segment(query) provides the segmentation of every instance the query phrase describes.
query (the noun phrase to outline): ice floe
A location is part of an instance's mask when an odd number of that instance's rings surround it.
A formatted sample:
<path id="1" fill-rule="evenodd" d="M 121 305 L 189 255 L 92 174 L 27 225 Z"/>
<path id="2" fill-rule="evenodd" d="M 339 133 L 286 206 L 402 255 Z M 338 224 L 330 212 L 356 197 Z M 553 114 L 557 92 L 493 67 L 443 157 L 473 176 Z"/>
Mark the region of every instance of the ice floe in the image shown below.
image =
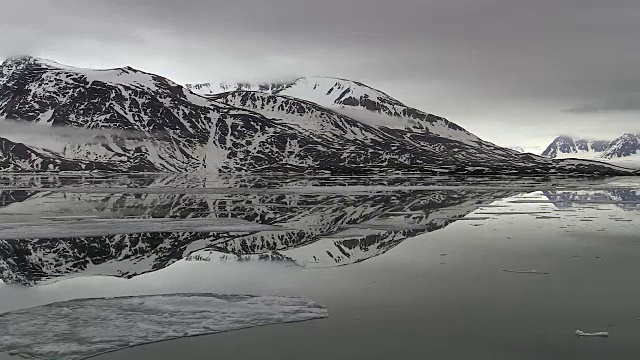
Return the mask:
<path id="1" fill-rule="evenodd" d="M 584 332 L 580 330 L 576 330 L 575 335 L 581 337 L 609 337 L 609 332 L 600 332 L 590 333 Z"/>
<path id="2" fill-rule="evenodd" d="M 264 325 L 305 321 L 328 317 L 325 307 L 305 298 L 293 297 L 203 294 L 173 294 L 130 297 L 83 299 L 62 302 L 0 314 L 0 351 L 25 357 L 48 359 L 52 358 L 81 359 L 134 346 L 180 338 L 210 334 Z"/>

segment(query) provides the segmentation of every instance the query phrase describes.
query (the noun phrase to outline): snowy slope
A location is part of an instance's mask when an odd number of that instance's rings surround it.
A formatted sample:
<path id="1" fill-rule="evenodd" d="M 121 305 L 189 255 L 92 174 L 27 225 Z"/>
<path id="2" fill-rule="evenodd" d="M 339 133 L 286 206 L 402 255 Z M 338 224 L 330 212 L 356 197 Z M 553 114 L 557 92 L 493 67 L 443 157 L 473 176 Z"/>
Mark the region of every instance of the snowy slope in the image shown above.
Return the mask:
<path id="1" fill-rule="evenodd" d="M 459 126 L 441 117 L 426 113 L 407 106 L 383 92 L 358 82 L 343 79 L 320 77 L 300 78 L 284 89 L 275 92 L 279 94 L 290 96 L 314 102 L 362 122 L 377 126 L 382 126 L 395 129 L 407 129 L 472 144 L 480 139 Z"/>
<path id="2" fill-rule="evenodd" d="M 382 136 L 381 132 L 375 130 L 356 120 L 332 111 L 313 102 L 287 96 L 277 95 L 253 91 L 233 91 L 206 97 L 216 101 L 237 107 L 255 111 L 268 118 L 275 119 L 297 127 L 303 130 L 313 132 L 323 132 L 328 134 L 362 139 Z"/>
<path id="3" fill-rule="evenodd" d="M 280 158 L 280 163 L 292 166 L 302 165 L 310 167 L 314 166 L 343 171 L 354 171 L 363 164 L 370 168 L 400 168 L 412 166 L 426 166 L 430 164 L 434 166 L 444 162 L 442 155 L 430 153 L 422 153 L 420 148 L 410 141 L 382 129 L 365 124 L 308 101 L 285 96 L 257 92 L 241 91 L 218 94 L 208 98 L 233 106 L 257 112 L 271 121 L 262 127 L 273 127 L 273 130 L 257 132 L 259 142 L 252 139 L 250 143 L 254 148 L 246 154 L 239 151 L 233 156 L 242 164 L 243 158 L 264 152 L 263 158 L 285 153 L 289 156 Z M 304 158 L 309 152 L 318 154 L 313 156 Z M 241 124 L 242 128 L 247 128 L 248 124 Z M 278 149 L 283 145 L 287 145 L 286 149 Z M 254 131 L 243 131 L 245 135 Z"/>
<path id="4" fill-rule="evenodd" d="M 609 159 L 603 158 L 599 159 L 615 165 L 632 169 L 640 170 L 640 154 L 635 154 L 626 157 L 614 158 Z"/>
<path id="5" fill-rule="evenodd" d="M 603 158 L 611 159 L 616 158 L 621 158 L 640 154 L 640 135 L 626 133 L 612 142 L 604 152 L 602 155 Z"/>

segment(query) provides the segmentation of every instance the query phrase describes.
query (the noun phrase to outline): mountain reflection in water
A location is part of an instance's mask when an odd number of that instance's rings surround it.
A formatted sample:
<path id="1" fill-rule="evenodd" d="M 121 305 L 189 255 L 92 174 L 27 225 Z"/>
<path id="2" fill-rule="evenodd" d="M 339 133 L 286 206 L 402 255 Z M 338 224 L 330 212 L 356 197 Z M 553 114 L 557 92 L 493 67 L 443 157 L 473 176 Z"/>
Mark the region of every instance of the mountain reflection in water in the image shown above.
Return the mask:
<path id="1" fill-rule="evenodd" d="M 519 180 L 497 178 L 468 180 L 400 175 L 373 177 L 292 177 L 269 176 L 260 177 L 154 176 L 137 174 L 112 176 L 4 175 L 0 181 L 0 277 L 4 282 L 30 285 L 71 276 L 107 275 L 127 278 L 162 269 L 182 259 L 210 259 L 213 255 L 229 261 L 282 261 L 305 267 L 325 267 L 349 265 L 383 254 L 407 239 L 444 228 L 481 207 L 512 196 L 555 186 L 557 181 Z M 640 196 L 630 189 L 605 189 L 584 194 L 575 190 L 544 190 L 544 194 L 557 207 L 566 207 L 577 201 L 609 201 L 625 208 L 637 208 Z"/>

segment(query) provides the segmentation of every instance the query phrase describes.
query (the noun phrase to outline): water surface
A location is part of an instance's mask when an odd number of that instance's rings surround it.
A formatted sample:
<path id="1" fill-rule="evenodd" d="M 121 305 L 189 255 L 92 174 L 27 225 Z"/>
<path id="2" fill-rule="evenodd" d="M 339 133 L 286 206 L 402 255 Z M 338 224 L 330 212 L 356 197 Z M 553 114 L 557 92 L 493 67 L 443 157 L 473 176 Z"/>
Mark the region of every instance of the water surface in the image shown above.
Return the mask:
<path id="1" fill-rule="evenodd" d="M 123 351 L 110 358 L 139 358 L 153 353 L 154 359 L 189 354 L 198 359 L 213 348 L 224 358 L 249 358 L 257 356 L 253 348 L 234 351 L 234 345 L 249 341 L 260 345 L 264 358 L 324 358 L 337 353 L 339 358 L 437 357 L 442 358 L 549 358 L 556 359 L 636 358 L 640 353 L 635 341 L 640 334 L 640 293 L 637 289 L 640 249 L 640 178 L 598 179 L 594 180 L 486 178 L 482 179 L 436 178 L 405 174 L 374 177 L 298 177 L 270 176 L 230 177 L 135 175 L 101 176 L 6 176 L 0 179 L 0 275 L 5 283 L 0 289 L 0 313 L 71 298 L 195 291 L 306 296 L 327 305 L 330 317 L 326 320 L 216 335 L 206 340 L 191 339 Z M 610 339 L 577 339 L 572 333 L 576 330 L 611 332 Z M 537 271 L 546 275 L 503 271 Z"/>

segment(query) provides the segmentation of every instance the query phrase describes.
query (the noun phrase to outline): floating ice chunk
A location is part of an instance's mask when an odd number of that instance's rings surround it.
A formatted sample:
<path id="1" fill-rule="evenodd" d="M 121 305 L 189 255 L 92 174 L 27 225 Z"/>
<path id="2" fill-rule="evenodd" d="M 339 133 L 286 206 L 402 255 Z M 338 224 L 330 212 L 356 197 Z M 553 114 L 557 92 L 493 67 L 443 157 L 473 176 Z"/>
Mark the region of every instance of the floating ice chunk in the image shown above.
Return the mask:
<path id="1" fill-rule="evenodd" d="M 0 351 L 24 357 L 49 359 L 53 358 L 80 359 L 133 346 L 185 337 L 204 335 L 251 327 L 324 318 L 328 316 L 326 308 L 305 298 L 269 296 L 196 294 L 174 294 L 132 297 L 85 299 L 74 300 L 0 314 Z"/>
<path id="2" fill-rule="evenodd" d="M 511 273 L 530 274 L 547 275 L 550 273 L 546 272 L 540 272 L 536 270 L 514 270 L 504 269 L 501 271 Z"/>
<path id="3" fill-rule="evenodd" d="M 584 332 L 580 330 L 576 330 L 575 335 L 581 337 L 609 337 L 609 332 L 602 332 L 590 333 Z"/>
<path id="4" fill-rule="evenodd" d="M 64 307 L 60 309 L 60 312 L 65 315 L 71 314 L 74 312 L 71 309 Z"/>

